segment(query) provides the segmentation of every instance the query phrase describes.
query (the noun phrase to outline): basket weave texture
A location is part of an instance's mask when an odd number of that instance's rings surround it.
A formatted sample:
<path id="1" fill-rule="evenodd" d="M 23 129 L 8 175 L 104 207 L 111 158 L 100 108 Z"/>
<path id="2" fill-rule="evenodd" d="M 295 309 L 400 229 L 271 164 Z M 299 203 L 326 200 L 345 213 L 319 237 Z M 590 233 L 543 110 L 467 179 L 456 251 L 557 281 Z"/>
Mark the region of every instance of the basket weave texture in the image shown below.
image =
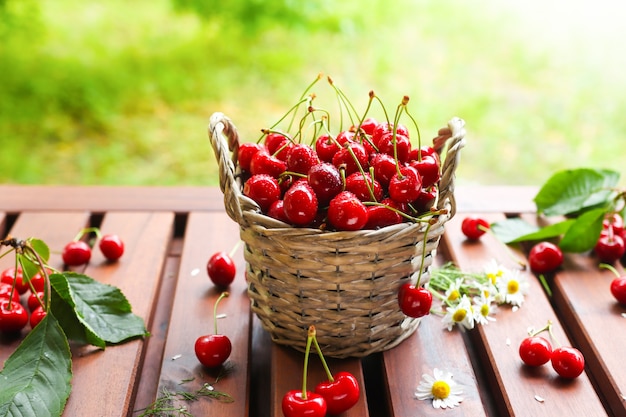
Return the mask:
<path id="1" fill-rule="evenodd" d="M 421 285 L 428 281 L 430 267 L 446 222 L 455 214 L 454 179 L 461 149 L 465 143 L 465 125 L 462 119 L 452 118 L 433 141 L 443 159 L 437 207 L 448 212 L 438 216 L 432 225 L 408 222 L 373 230 L 349 231 L 323 231 L 318 229 L 293 227 L 263 214 L 256 202 L 243 195 L 241 173 L 237 165 L 239 141 L 237 130 L 231 120 L 222 113 L 214 113 L 210 119 L 208 134 L 218 162 L 220 186 L 223 193 L 226 212 L 240 227 L 240 236 L 244 244 L 248 290 L 252 310 L 276 343 L 304 351 L 309 325 L 315 325 L 318 341 L 325 355 L 338 358 L 362 357 L 394 347 L 411 335 L 418 327 L 420 319 L 405 316 L 399 308 L 397 296 L 400 285 L 413 280 L 422 270 Z"/>

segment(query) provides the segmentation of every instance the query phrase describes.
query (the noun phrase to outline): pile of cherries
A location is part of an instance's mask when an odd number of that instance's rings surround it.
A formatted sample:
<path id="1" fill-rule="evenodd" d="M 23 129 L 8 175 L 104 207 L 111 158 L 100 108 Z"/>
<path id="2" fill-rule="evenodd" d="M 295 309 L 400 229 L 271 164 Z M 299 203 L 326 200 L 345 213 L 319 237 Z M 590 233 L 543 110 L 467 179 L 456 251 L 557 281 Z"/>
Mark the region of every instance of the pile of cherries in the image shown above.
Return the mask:
<path id="1" fill-rule="evenodd" d="M 437 187 L 441 172 L 439 155 L 432 146 L 412 146 L 408 128 L 401 123 L 379 122 L 370 117 L 335 136 L 325 133 L 317 135 L 311 143 L 301 143 L 287 133 L 267 130 L 258 142 L 242 143 L 239 148 L 238 165 L 244 176 L 243 193 L 257 203 L 264 214 L 297 227 L 314 227 L 331 230 L 351 231 L 365 229 L 375 229 L 407 221 L 413 221 L 431 209 L 437 196 Z"/>
<path id="2" fill-rule="evenodd" d="M 2 271 L 0 278 L 0 332 L 7 333 L 18 333 L 29 324 L 33 328 L 46 316 L 44 297 L 46 284 L 45 277 L 40 271 L 27 279 L 21 266 L 7 268 Z M 85 264 L 91 259 L 92 247 L 80 238 L 89 233 L 96 233 L 98 247 L 108 261 L 117 261 L 124 253 L 124 244 L 118 235 L 112 234 L 102 235 L 98 228 L 88 228 L 83 230 L 70 242 L 62 249 L 62 258 L 66 266 L 77 266 Z M 51 269 L 46 269 L 48 274 L 53 273 Z"/>
<path id="3" fill-rule="evenodd" d="M 0 332 L 7 333 L 19 333 L 28 323 L 33 328 L 42 320 L 46 313 L 44 309 L 43 298 L 45 286 L 45 277 L 39 273 L 35 274 L 28 280 L 24 277 L 22 267 L 9 267 L 2 271 L 0 278 Z M 22 304 L 22 295 L 26 302 Z"/>

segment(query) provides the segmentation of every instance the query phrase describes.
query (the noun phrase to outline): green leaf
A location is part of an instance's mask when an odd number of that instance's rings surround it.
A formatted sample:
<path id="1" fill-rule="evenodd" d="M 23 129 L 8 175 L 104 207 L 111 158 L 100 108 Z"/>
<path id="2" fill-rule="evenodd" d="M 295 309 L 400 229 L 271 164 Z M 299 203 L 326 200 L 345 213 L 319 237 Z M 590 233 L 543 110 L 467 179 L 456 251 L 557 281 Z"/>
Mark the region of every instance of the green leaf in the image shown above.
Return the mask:
<path id="1" fill-rule="evenodd" d="M 534 226 L 520 218 L 510 218 L 502 221 L 495 222 L 490 225 L 490 229 L 496 236 L 499 240 L 505 243 L 511 243 L 519 240 L 520 237 L 531 233 L 537 232 L 540 228 Z"/>
<path id="2" fill-rule="evenodd" d="M 71 354 L 67 339 L 57 320 L 50 312 L 42 320 L 26 337 L 4 364 L 4 368 L 0 373 L 0 416 L 21 416 L 25 417 L 54 416 L 61 416 L 71 390 Z"/>
<path id="3" fill-rule="evenodd" d="M 512 218 L 504 221 L 498 222 L 491 225 L 491 229 L 502 242 L 507 243 L 515 243 L 520 242 L 546 240 L 559 237 L 565 233 L 575 221 L 572 219 L 567 219 L 563 221 L 542 227 L 535 226 L 519 218 Z"/>
<path id="4" fill-rule="evenodd" d="M 584 252 L 593 248 L 597 241 L 602 229 L 602 223 L 606 213 L 605 209 L 601 208 L 588 211 L 580 215 L 574 222 L 564 235 L 559 244 L 560 248 L 566 252 Z"/>
<path id="5" fill-rule="evenodd" d="M 49 248 L 45 242 L 39 239 L 34 238 L 30 238 L 29 241 L 33 249 L 36 251 L 43 261 L 47 263 L 48 259 L 49 261 L 50 252 Z"/>
<path id="6" fill-rule="evenodd" d="M 545 183 L 534 198 L 538 213 L 542 213 L 548 216 L 555 215 L 565 215 L 579 212 L 583 210 L 608 205 L 615 193 L 612 189 L 618 184 L 620 173 L 610 170 L 598 170 L 586 168 L 569 170 L 558 171 Z"/>
<path id="7" fill-rule="evenodd" d="M 85 275 L 71 272 L 51 275 L 51 284 L 59 297 L 72 308 L 78 321 L 85 328 L 87 339 L 97 342 L 98 338 L 108 343 L 119 343 L 132 338 L 148 335 L 143 319 L 132 313 L 131 306 L 125 296 L 118 288 L 111 285 L 101 283 Z"/>

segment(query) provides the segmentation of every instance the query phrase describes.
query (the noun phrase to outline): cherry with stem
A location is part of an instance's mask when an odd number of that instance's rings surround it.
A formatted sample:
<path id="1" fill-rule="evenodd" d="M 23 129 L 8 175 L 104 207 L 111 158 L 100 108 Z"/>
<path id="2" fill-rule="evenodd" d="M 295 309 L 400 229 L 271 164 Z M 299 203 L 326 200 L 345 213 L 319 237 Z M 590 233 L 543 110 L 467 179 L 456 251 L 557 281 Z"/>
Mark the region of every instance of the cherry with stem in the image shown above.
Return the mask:
<path id="1" fill-rule="evenodd" d="M 308 363 L 311 345 L 315 337 L 315 326 L 310 326 L 308 330 L 304 359 L 302 386 L 301 390 L 290 390 L 283 396 L 281 405 L 283 413 L 287 417 L 302 417 L 306 416 L 313 417 L 322 417 L 326 416 L 327 410 L 327 404 L 324 397 L 314 392 L 307 390 Z"/>
<path id="2" fill-rule="evenodd" d="M 229 338 L 225 335 L 218 333 L 217 318 L 217 307 L 219 303 L 223 298 L 228 297 L 229 293 L 227 292 L 222 292 L 216 301 L 214 305 L 213 317 L 214 321 L 214 333 L 209 335 L 200 336 L 195 342 L 194 349 L 196 355 L 201 364 L 209 368 L 215 368 L 221 366 L 228 358 L 232 350 L 232 344 Z"/>

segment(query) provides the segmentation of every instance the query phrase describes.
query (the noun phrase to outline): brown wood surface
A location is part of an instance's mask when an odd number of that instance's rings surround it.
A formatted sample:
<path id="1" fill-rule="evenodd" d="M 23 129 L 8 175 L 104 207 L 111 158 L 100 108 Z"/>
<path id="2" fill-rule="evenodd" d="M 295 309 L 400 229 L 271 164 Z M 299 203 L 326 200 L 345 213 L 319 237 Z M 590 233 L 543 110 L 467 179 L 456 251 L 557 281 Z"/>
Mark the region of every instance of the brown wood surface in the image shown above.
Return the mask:
<path id="1" fill-rule="evenodd" d="M 230 251 L 239 240 L 239 228 L 224 212 L 221 192 L 215 187 L 101 187 L 4 185 L 0 187 L 0 235 L 41 238 L 52 248 L 51 265 L 61 268 L 60 250 L 82 227 L 97 224 L 103 231 L 121 234 L 127 249 L 119 263 L 106 263 L 96 249 L 89 266 L 76 268 L 100 281 L 119 286 L 132 303 L 134 312 L 144 318 L 152 335 L 103 350 L 72 344 L 74 372 L 72 392 L 64 415 L 135 416 L 159 396 L 162 389 L 192 392 L 206 383 L 214 383 L 214 389 L 232 395 L 234 402 L 228 403 L 206 398 L 182 403 L 192 415 L 249 416 L 281 416 L 280 401 L 287 390 L 301 388 L 303 353 L 273 344 L 257 318 L 251 315 L 245 280 L 245 265 L 241 246 L 234 254 L 239 272 L 227 298 L 222 300 L 217 312 L 226 316 L 218 320 L 219 331 L 231 337 L 234 349 L 223 370 L 209 370 L 199 365 L 192 347 L 198 335 L 213 333 L 213 304 L 221 291 L 212 286 L 205 271 L 209 255 L 219 250 Z M 416 333 L 394 349 L 362 359 L 328 360 L 332 372 L 350 371 L 360 380 L 362 396 L 356 407 L 342 416 L 382 417 L 423 415 L 490 416 L 626 415 L 623 396 L 626 374 L 620 370 L 624 342 L 624 308 L 613 301 L 607 287 L 612 277 L 609 271 L 599 270 L 594 259 L 585 254 L 567 257 L 564 267 L 550 281 L 555 295 L 549 299 L 533 274 L 524 270 L 532 286 L 523 306 L 517 311 L 501 306 L 494 323 L 468 331 L 447 331 L 436 314 L 424 318 Z M 468 243 L 460 231 L 460 221 L 473 212 L 494 221 L 519 212 L 532 220 L 534 187 L 457 187 L 458 215 L 448 223 L 437 258 L 438 264 L 451 260 L 467 271 L 482 268 L 487 260 L 495 258 L 510 267 L 516 267 L 507 249 L 488 234 L 478 242 Z M 516 349 L 530 326 L 541 326 L 552 319 L 558 341 L 579 347 L 587 359 L 587 372 L 573 382 L 559 379 L 549 365 L 538 370 L 523 366 Z M 432 409 L 430 402 L 412 398 L 423 373 L 431 373 L 434 367 L 451 370 L 464 389 L 462 406 L 446 411 Z M 27 332 L 26 328 L 18 338 L 0 335 L 0 363 L 4 362 Z M 315 354 L 310 359 L 309 388 L 326 376 Z M 0 257 L 0 270 L 12 265 L 12 256 Z M 515 255 L 525 257 L 525 248 Z"/>
<path id="2" fill-rule="evenodd" d="M 537 368 L 525 367 L 519 358 L 518 349 L 520 343 L 527 335 L 527 329 L 531 328 L 538 329 L 544 326 L 549 320 L 553 322 L 553 332 L 560 345 L 572 345 L 565 333 L 557 315 L 553 311 L 540 283 L 529 270 L 519 270 L 528 280 L 530 287 L 522 307 L 517 310 L 504 306 L 499 309 L 496 322 L 486 326 L 480 326 L 471 332 L 473 343 L 476 343 L 483 365 L 487 366 L 489 383 L 494 385 L 499 415 L 568 415 L 601 416 L 607 414 L 586 373 L 573 380 L 566 380 L 559 377 L 549 365 Z M 511 258 L 509 251 L 498 241 L 490 235 L 484 236 L 481 240 L 474 242 L 467 241 L 461 232 L 462 215 L 452 219 L 448 225 L 444 243 L 452 255 L 452 260 L 463 270 L 481 270 L 489 260 L 494 259 L 509 268 L 516 268 L 516 264 Z M 503 215 L 477 214 L 491 222 L 504 219 Z M 536 400 L 536 395 L 546 400 L 542 402 Z M 524 255 L 516 252 L 516 258 Z"/>

